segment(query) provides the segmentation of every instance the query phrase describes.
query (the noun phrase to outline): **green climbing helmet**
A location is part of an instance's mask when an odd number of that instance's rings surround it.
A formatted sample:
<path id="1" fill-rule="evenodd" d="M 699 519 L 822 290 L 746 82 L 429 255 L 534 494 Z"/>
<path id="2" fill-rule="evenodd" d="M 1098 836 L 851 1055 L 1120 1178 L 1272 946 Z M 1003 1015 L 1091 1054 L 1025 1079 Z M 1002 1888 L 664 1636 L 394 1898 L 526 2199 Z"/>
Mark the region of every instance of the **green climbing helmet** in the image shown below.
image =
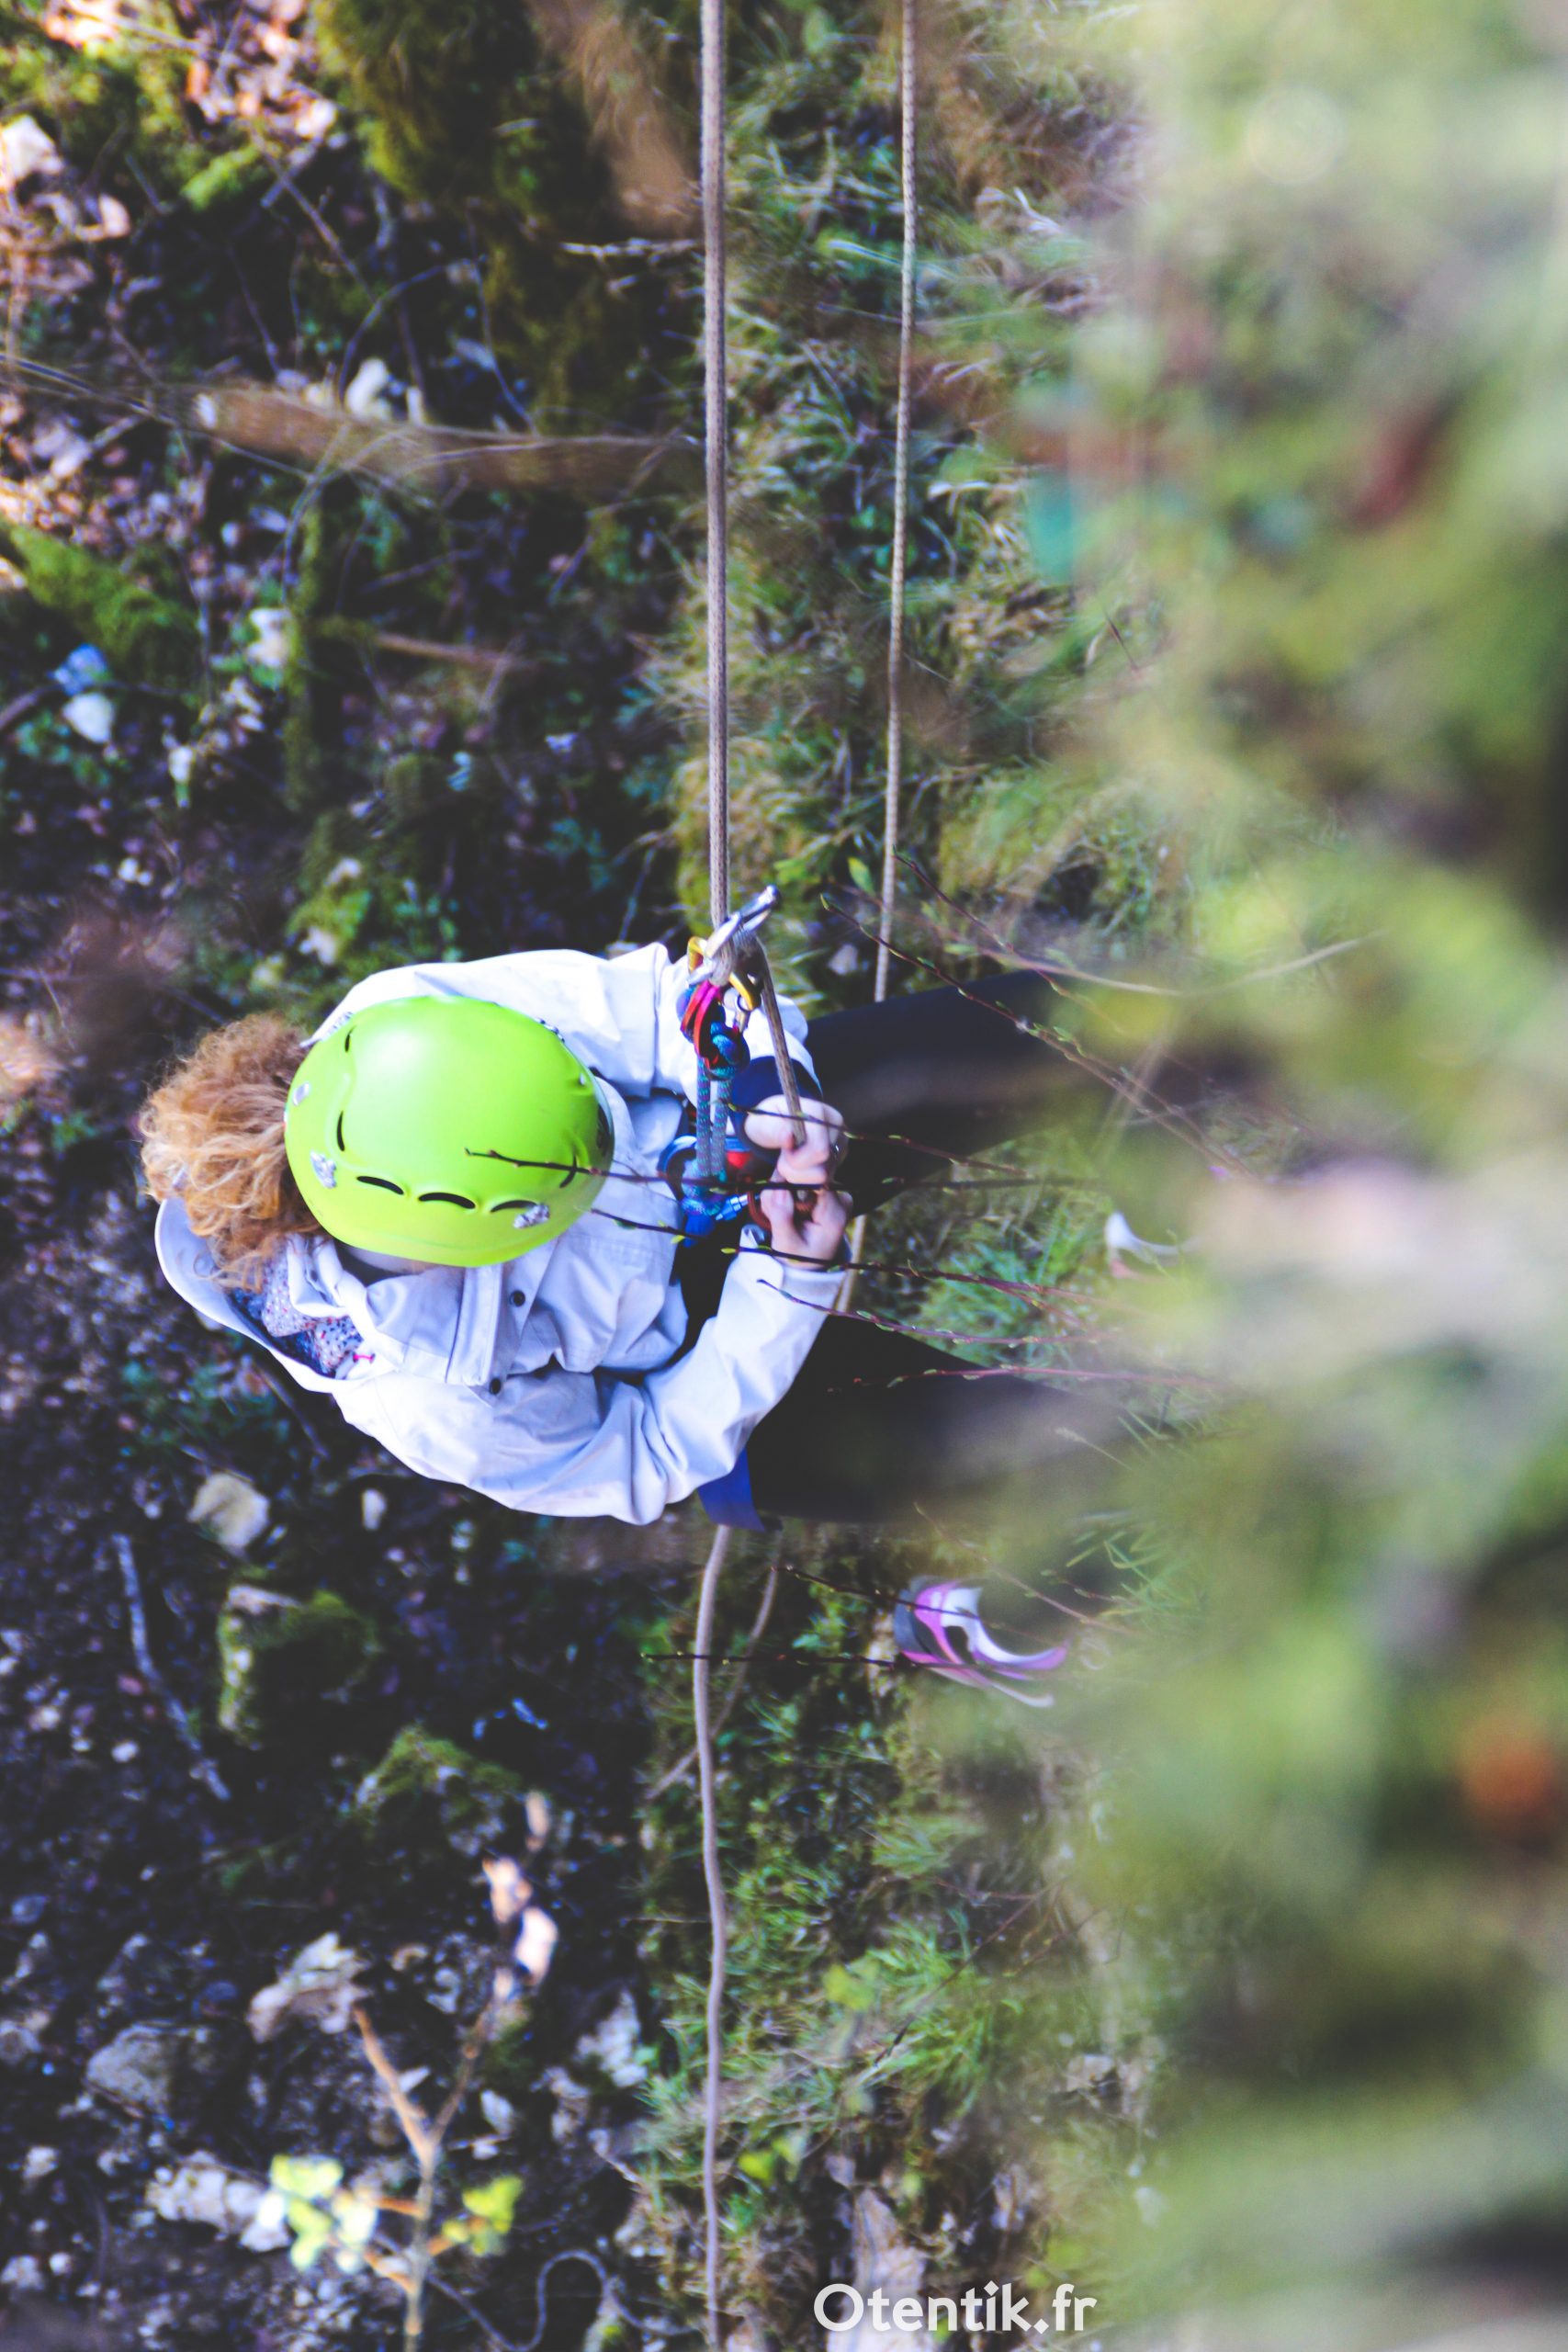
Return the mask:
<path id="1" fill-rule="evenodd" d="M 306 1204 L 328 1235 L 351 1246 L 445 1265 L 479 1266 L 507 1261 L 555 1238 L 590 1206 L 602 1186 L 613 1147 L 613 1125 L 592 1073 L 550 1027 L 510 1009 L 472 999 L 418 996 L 374 1005 L 354 1015 L 310 1047 L 290 1087 L 286 1114 L 286 1157 Z"/>

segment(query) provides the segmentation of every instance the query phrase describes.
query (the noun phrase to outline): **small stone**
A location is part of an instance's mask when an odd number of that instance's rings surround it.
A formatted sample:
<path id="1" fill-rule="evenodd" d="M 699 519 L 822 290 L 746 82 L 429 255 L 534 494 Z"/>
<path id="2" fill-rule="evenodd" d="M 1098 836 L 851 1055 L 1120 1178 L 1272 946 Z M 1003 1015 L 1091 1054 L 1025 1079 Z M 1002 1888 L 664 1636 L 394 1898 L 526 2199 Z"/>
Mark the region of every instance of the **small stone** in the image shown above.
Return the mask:
<path id="1" fill-rule="evenodd" d="M 392 414 L 391 407 L 382 396 L 390 381 L 390 372 L 384 361 L 373 356 L 363 362 L 344 391 L 344 406 L 351 415 L 389 420 Z"/>
<path id="2" fill-rule="evenodd" d="M 58 2152 L 50 2146 L 36 2145 L 28 2150 L 24 2158 L 22 2171 L 24 2184 L 32 2185 L 47 2177 L 55 2170 L 58 2161 Z"/>
<path id="3" fill-rule="evenodd" d="M 639 2020 L 631 1992 L 623 1990 L 615 2006 L 595 2029 L 579 2040 L 573 2055 L 580 2067 L 603 2073 L 616 2088 L 632 2088 L 643 2083 L 649 2071 L 649 2054 L 641 2045 Z"/>
<path id="4" fill-rule="evenodd" d="M 16 1927 L 33 1928 L 43 1917 L 48 1907 L 47 1897 L 40 1893 L 30 1893 L 17 1897 L 10 1905 L 9 1918 Z"/>
<path id="5" fill-rule="evenodd" d="M 96 2093 L 136 2112 L 163 2115 L 170 2111 L 191 2057 L 190 2036 L 186 2031 L 156 2025 L 130 2026 L 89 2059 L 85 2071 L 86 2085 Z"/>
<path id="6" fill-rule="evenodd" d="M 251 649 L 251 658 L 262 666 L 280 670 L 286 667 L 291 641 L 292 621 L 287 608 L 278 606 L 254 608 L 248 616 L 255 641 Z"/>
<path id="7" fill-rule="evenodd" d="M 51 2020 L 51 2012 L 39 2007 L 21 2014 L 0 2018 L 0 2066 L 21 2066 L 42 2053 L 43 2038 Z"/>
<path id="8" fill-rule="evenodd" d="M 366 1530 L 372 1532 L 378 1529 L 386 1515 L 387 1498 L 381 1491 L 373 1487 L 366 1487 L 361 1496 L 361 1514 L 362 1523 Z"/>
<path id="9" fill-rule="evenodd" d="M 115 727 L 115 707 L 109 696 L 95 691 L 71 697 L 62 707 L 62 715 L 68 726 L 85 741 L 97 747 L 107 746 L 112 740 Z"/>
<path id="10" fill-rule="evenodd" d="M 229 1549 L 243 1550 L 265 1530 L 269 1516 L 269 1503 L 249 1481 L 234 1473 L 221 1472 L 209 1476 L 199 1487 L 187 1515 L 192 1522 L 200 1525 Z"/>
<path id="11" fill-rule="evenodd" d="M 166 2221 L 203 2223 L 226 2234 L 237 2235 L 247 2250 L 262 2252 L 278 2249 L 289 2243 L 289 2231 L 282 2216 L 262 2211 L 268 2200 L 265 2189 L 231 2173 L 216 2157 L 199 2154 L 185 2161 L 176 2169 L 159 2172 L 147 2190 L 146 2203 L 152 2211 Z"/>

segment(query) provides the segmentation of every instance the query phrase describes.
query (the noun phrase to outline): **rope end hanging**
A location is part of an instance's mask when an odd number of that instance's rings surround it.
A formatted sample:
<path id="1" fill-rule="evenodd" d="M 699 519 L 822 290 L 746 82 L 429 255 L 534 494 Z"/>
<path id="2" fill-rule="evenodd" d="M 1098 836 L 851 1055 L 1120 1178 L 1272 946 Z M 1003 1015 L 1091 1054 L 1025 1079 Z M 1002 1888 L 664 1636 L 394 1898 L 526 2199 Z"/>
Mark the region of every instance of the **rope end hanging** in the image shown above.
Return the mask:
<path id="1" fill-rule="evenodd" d="M 730 1540 L 728 1528 L 717 1529 L 702 1575 L 693 1670 L 694 1733 L 702 1815 L 703 1862 L 710 1920 L 710 1970 L 706 2006 L 706 2040 L 702 2175 L 705 2218 L 705 2293 L 707 2333 L 711 2352 L 720 2352 L 720 2226 L 717 2179 L 717 2146 L 722 2091 L 722 2014 L 728 1951 L 728 1916 L 718 1848 L 716 1782 L 709 1672 L 718 1587 Z"/>

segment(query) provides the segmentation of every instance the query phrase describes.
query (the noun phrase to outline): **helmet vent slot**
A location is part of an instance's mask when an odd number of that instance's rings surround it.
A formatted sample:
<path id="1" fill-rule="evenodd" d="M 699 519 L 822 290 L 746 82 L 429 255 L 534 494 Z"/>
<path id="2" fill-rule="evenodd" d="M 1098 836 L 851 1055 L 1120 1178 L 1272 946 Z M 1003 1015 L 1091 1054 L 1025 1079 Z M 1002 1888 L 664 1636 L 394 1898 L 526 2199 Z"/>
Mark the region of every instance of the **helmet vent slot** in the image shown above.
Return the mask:
<path id="1" fill-rule="evenodd" d="M 385 1190 L 400 1197 L 404 1196 L 404 1188 L 392 1180 L 383 1177 L 360 1174 L 355 1179 L 358 1183 L 378 1189 Z"/>
<path id="2" fill-rule="evenodd" d="M 575 1181 L 581 1171 L 574 1155 L 570 1167 L 561 1178 L 558 1189 L 564 1191 Z"/>
<path id="3" fill-rule="evenodd" d="M 346 1151 L 346 1147 L 344 1133 L 344 1120 L 341 1111 L 336 1121 L 336 1136 L 337 1147 L 340 1152 Z"/>
<path id="4" fill-rule="evenodd" d="M 417 1196 L 421 1204 L 437 1204 L 453 1205 L 461 1209 L 471 1210 L 477 1205 L 471 1198 L 455 1193 L 444 1191 L 431 1191 Z"/>
<path id="5" fill-rule="evenodd" d="M 498 1214 L 509 1212 L 527 1211 L 539 1205 L 536 1201 L 526 1198 L 518 1198 L 501 1201 L 491 1204 L 490 1214 Z"/>

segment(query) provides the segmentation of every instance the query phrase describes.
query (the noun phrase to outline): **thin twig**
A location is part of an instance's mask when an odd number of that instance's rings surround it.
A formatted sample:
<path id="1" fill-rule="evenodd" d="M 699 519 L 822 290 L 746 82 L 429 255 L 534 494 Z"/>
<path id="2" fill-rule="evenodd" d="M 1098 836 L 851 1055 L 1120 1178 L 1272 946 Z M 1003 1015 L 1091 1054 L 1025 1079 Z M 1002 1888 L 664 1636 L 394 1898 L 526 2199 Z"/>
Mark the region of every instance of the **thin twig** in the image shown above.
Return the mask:
<path id="1" fill-rule="evenodd" d="M 133 1652 L 141 1675 L 161 1702 L 173 1726 L 191 1755 L 193 1774 L 219 1802 L 228 1803 L 231 1795 L 217 1770 L 206 1756 L 189 1713 L 170 1689 L 157 1667 L 151 1651 L 140 1580 L 130 1539 L 117 1532 L 109 1537 L 118 1559 L 126 1593 Z"/>
<path id="2" fill-rule="evenodd" d="M 385 2090 L 403 2133 L 422 2170 L 439 2152 L 439 2141 L 427 2117 L 410 2097 L 365 2008 L 357 2006 L 351 2011 L 368 2061 Z"/>

